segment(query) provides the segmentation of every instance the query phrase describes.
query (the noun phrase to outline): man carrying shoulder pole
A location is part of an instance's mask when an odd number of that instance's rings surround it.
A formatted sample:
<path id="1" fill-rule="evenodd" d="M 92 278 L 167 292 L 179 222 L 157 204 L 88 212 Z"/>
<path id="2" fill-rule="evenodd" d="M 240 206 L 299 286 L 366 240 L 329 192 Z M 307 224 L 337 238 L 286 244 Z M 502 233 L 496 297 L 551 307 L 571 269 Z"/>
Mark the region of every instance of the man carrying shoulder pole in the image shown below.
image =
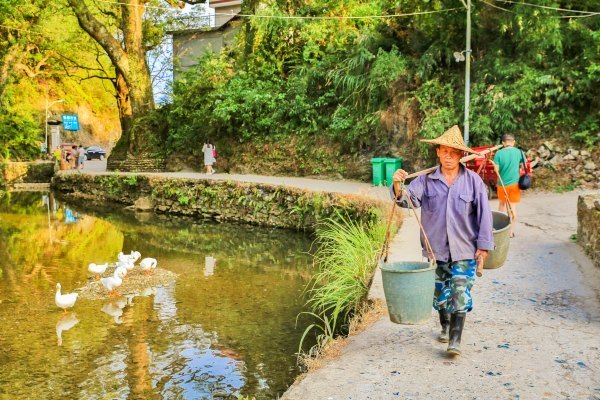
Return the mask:
<path id="1" fill-rule="evenodd" d="M 483 265 L 490 249 L 494 249 L 492 226 L 492 216 L 487 197 L 485 185 L 480 177 L 460 163 L 463 152 L 478 154 L 466 146 L 458 126 L 454 126 L 436 139 L 420 141 L 437 145 L 436 153 L 441 165 L 431 173 L 417 177 L 406 188 L 415 207 L 421 208 L 421 222 L 432 247 L 437 263 L 433 307 L 438 310 L 441 326 L 441 333 L 437 339 L 442 342 L 449 342 L 447 352 L 454 355 L 461 355 L 460 342 L 467 312 L 472 311 L 473 303 L 470 291 L 475 281 L 477 262 Z M 401 196 L 394 190 L 394 183 L 390 188 L 391 194 L 399 206 L 408 208 L 408 200 L 405 194 Z M 409 174 L 400 168 L 392 177 L 395 184 L 402 183 Z M 424 236 L 421 232 L 421 241 L 424 257 L 429 257 L 424 246 Z"/>

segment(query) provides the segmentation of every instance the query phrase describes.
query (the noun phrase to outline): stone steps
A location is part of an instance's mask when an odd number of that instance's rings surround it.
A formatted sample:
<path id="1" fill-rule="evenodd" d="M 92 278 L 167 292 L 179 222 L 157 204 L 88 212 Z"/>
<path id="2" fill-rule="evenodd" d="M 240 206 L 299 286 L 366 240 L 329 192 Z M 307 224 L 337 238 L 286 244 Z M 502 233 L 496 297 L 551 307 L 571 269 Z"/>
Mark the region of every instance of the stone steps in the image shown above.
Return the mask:
<path id="1" fill-rule="evenodd" d="M 130 154 L 128 154 L 124 157 L 120 155 L 109 156 L 107 163 L 107 170 L 115 170 L 127 172 L 165 172 L 166 163 L 165 159 L 159 158 L 146 154 L 142 154 L 134 156 Z"/>

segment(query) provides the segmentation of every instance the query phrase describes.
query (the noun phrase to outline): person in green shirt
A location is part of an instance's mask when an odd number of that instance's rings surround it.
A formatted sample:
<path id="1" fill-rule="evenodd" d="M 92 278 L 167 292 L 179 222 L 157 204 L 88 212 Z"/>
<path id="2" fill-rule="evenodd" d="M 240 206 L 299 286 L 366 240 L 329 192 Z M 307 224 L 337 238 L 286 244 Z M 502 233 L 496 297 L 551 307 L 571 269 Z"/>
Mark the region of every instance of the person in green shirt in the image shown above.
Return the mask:
<path id="1" fill-rule="evenodd" d="M 53 150 L 53 155 L 57 164 L 59 164 L 61 159 L 61 151 L 59 146 L 58 145 L 54 151 Z"/>
<path id="2" fill-rule="evenodd" d="M 495 169 L 500 178 L 497 183 L 497 191 L 499 202 L 499 212 L 506 212 L 507 204 L 507 195 L 512 211 L 512 222 L 510 230 L 510 237 L 514 237 L 514 227 L 517 219 L 516 204 L 520 202 L 520 190 L 518 184 L 520 176 L 520 166 L 525 156 L 521 150 L 515 147 L 515 137 L 511 134 L 503 134 L 502 139 L 503 148 L 496 153 L 493 160 Z"/>

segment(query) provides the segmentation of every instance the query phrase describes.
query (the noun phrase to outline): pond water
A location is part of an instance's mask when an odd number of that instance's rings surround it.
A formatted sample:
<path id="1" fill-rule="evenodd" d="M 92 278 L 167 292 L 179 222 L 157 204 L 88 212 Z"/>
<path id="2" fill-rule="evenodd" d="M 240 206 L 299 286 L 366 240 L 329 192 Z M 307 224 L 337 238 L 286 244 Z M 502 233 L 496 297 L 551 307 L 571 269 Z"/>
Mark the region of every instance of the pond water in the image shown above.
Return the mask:
<path id="1" fill-rule="evenodd" d="M 0 398 L 21 399 L 207 399 L 246 396 L 272 400 L 283 393 L 299 373 L 295 354 L 304 329 L 310 322 L 301 318 L 296 326 L 296 316 L 304 310 L 304 289 L 312 274 L 311 239 L 299 233 L 240 225 L 163 219 L 154 215 L 82 210 L 57 201 L 50 193 L 11 193 L 0 201 Z M 87 285 L 93 279 L 87 269 L 89 263 L 115 262 L 118 251 L 128 253 L 133 250 L 157 259 L 159 267 L 179 274 L 175 282 L 158 287 L 145 287 L 135 296 L 125 296 L 108 301 L 79 299 L 71 311 L 65 315 L 54 303 L 55 285 L 59 281 L 65 294 Z"/>

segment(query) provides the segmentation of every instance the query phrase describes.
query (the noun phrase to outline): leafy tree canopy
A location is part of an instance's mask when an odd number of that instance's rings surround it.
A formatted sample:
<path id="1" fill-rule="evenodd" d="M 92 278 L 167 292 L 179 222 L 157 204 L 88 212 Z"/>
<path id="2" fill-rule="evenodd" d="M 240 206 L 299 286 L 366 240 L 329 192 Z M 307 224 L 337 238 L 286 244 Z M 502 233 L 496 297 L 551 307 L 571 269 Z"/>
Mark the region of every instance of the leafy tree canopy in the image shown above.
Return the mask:
<path id="1" fill-rule="evenodd" d="M 301 20 L 297 19 L 245 18 L 236 43 L 220 55 L 207 54 L 175 84 L 173 102 L 170 108 L 169 145 L 171 149 L 185 149 L 206 137 L 260 142 L 282 139 L 291 135 L 327 138 L 342 145 L 349 152 L 388 147 L 391 139 L 438 136 L 446 128 L 463 120 L 464 90 L 464 63 L 455 63 L 453 53 L 465 47 L 465 10 L 460 1 L 344 1 L 331 0 L 300 2 L 273 1 L 254 6 L 257 16 L 365 16 L 437 11 L 431 14 L 389 18 Z M 509 131 L 525 136 L 563 136 L 589 146 L 597 143 L 600 124 L 598 92 L 600 63 L 600 15 L 565 12 L 513 3 L 490 2 L 473 1 L 471 116 L 471 143 L 486 144 L 497 140 L 502 133 Z M 592 12 L 600 11 L 593 0 L 543 1 L 544 6 Z"/>

